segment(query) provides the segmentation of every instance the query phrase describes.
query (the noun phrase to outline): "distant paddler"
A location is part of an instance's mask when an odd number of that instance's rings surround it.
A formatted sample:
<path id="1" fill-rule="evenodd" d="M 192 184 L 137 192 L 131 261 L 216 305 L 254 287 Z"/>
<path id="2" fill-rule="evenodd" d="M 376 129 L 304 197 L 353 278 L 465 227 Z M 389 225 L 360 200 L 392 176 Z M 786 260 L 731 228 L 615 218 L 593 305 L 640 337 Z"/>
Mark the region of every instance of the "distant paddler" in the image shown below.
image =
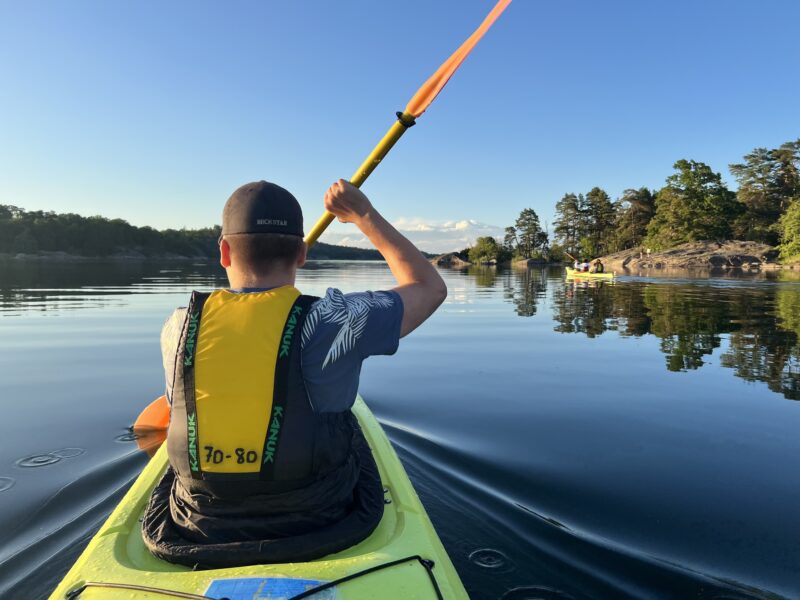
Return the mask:
<path id="1" fill-rule="evenodd" d="M 606 271 L 605 266 L 602 261 L 598 258 L 591 260 L 585 258 L 579 259 L 565 252 L 565 254 L 574 260 L 573 267 L 566 266 L 566 276 L 568 279 L 575 278 L 591 278 L 614 279 L 614 273 Z"/>

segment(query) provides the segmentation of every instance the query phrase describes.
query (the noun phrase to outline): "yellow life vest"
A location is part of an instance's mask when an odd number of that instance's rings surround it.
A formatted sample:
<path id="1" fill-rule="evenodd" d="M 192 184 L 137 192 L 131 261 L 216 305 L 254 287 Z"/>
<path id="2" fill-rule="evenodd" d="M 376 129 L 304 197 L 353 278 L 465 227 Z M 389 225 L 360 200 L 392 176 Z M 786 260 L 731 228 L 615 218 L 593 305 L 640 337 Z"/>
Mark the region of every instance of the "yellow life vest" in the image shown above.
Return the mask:
<path id="1" fill-rule="evenodd" d="M 314 425 L 311 411 L 301 378 L 294 377 L 293 389 L 289 389 L 290 371 L 299 372 L 300 355 L 299 350 L 302 323 L 314 298 L 302 295 L 290 285 L 263 292 L 237 293 L 219 289 L 209 294 L 194 293 L 185 321 L 177 360 L 173 398 L 173 414 L 167 440 L 170 460 L 178 475 L 202 479 L 212 478 L 216 475 L 247 475 L 273 480 L 279 446 L 285 423 L 289 399 L 293 392 L 299 397 L 292 407 L 295 419 L 302 418 L 292 429 L 304 429 L 308 435 L 298 434 L 313 446 Z M 297 479 L 311 474 L 307 473 L 293 472 Z"/>
<path id="2" fill-rule="evenodd" d="M 264 292 L 238 294 L 223 290 L 207 293 L 193 292 L 179 345 L 172 394 L 172 414 L 166 442 L 170 465 L 153 493 L 142 520 L 142 538 L 152 553 L 170 562 L 210 567 L 312 560 L 342 550 L 368 537 L 383 515 L 383 490 L 375 461 L 351 411 L 315 413 L 302 374 L 301 341 L 303 324 L 315 298 L 301 295 L 294 287 L 284 287 Z"/>

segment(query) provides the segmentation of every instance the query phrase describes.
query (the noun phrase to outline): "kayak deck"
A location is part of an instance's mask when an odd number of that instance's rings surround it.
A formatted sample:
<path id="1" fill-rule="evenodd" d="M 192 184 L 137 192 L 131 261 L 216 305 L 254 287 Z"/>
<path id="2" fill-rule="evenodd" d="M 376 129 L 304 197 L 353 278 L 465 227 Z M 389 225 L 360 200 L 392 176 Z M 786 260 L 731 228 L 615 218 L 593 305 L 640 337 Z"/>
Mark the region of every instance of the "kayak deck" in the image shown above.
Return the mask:
<path id="1" fill-rule="evenodd" d="M 152 491 L 167 466 L 166 443 L 161 447 L 51 596 L 51 600 L 62 600 L 88 582 L 123 583 L 203 596 L 209 593 L 232 600 L 287 598 L 320 582 L 331 581 L 396 560 L 417 555 L 434 562 L 432 573 L 444 598 L 464 599 L 468 597 L 459 578 L 395 452 L 378 422 L 359 395 L 353 408 L 374 455 L 385 490 L 386 503 L 383 517 L 375 531 L 365 540 L 347 550 L 310 562 L 260 565 L 200 571 L 162 561 L 149 553 L 142 540 L 140 518 Z M 320 592 L 312 597 L 342 600 L 376 598 L 437 598 L 436 592 L 426 568 L 417 560 L 409 561 L 358 577 L 337 586 L 335 591 Z M 164 593 L 88 586 L 76 598 L 87 600 L 102 598 L 128 598 L 162 600 L 167 597 Z M 286 578 L 313 582 L 290 582 Z M 241 594 L 231 593 L 238 586 Z"/>
<path id="2" fill-rule="evenodd" d="M 608 279 L 613 279 L 616 275 L 612 272 L 595 273 L 587 272 L 580 272 L 570 267 L 566 267 L 566 278 L 585 278 Z"/>

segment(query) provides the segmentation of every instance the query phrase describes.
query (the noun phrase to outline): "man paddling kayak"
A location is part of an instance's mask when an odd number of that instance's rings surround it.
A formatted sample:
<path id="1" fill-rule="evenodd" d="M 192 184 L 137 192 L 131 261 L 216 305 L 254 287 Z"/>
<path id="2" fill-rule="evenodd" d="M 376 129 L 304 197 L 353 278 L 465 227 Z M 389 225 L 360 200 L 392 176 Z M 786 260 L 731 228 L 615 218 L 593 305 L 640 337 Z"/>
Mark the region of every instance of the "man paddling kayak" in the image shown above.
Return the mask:
<path id="1" fill-rule="evenodd" d="M 447 296 L 443 280 L 421 253 L 374 209 L 364 193 L 341 179 L 325 192 L 324 207 L 341 221 L 355 224 L 383 255 L 398 284 L 392 290 L 349 294 L 330 288 L 323 299 L 304 296 L 294 287 L 296 272 L 306 262 L 302 212 L 296 199 L 285 189 L 262 180 L 237 188 L 224 207 L 219 261 L 226 270 L 231 289 L 193 294 L 188 309 L 178 309 L 165 324 L 161 339 L 171 418 L 167 439 L 170 467 L 151 498 L 141 527 L 145 543 L 159 558 L 187 565 L 213 566 L 222 552 L 230 565 L 231 552 L 241 554 L 241 564 L 271 562 L 272 558 L 308 560 L 346 548 L 367 537 L 381 520 L 384 498 L 376 466 L 350 409 L 356 397 L 362 361 L 369 356 L 395 353 L 399 341 L 429 317 Z"/>

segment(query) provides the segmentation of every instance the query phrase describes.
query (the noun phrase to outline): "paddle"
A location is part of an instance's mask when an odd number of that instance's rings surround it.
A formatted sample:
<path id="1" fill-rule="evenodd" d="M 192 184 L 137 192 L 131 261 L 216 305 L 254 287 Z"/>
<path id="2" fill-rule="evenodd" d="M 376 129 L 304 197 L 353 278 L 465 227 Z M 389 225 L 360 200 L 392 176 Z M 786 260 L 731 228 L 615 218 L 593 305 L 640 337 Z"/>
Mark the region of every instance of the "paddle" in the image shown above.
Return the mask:
<path id="1" fill-rule="evenodd" d="M 170 406 L 164 394 L 149 404 L 140 414 L 136 420 L 132 429 L 137 442 L 138 447 L 149 454 L 151 454 L 163 443 L 166 438 L 166 434 L 170 419 Z"/>
<path id="2" fill-rule="evenodd" d="M 408 103 L 404 111 L 397 113 L 397 120 L 391 127 L 354 174 L 350 181 L 354 186 L 359 187 L 379 164 L 406 130 L 415 124 L 415 119 L 422 115 L 430 105 L 475 46 L 509 4 L 512 0 L 499 0 L 481 24 L 470 36 L 439 68 L 419 89 Z M 144 439 L 152 436 L 154 432 L 164 432 L 169 424 L 170 408 L 165 396 L 161 396 L 152 402 L 138 417 L 133 427 L 133 432 L 137 435 L 137 439 Z M 326 211 L 306 236 L 305 241 L 310 247 L 314 243 L 335 218 L 333 214 Z"/>
<path id="3" fill-rule="evenodd" d="M 415 125 L 415 119 L 423 114 L 475 46 L 509 4 L 512 0 L 499 0 L 481 24 L 471 35 L 439 68 L 419 89 L 410 100 L 403 112 L 396 112 L 397 120 L 391 127 L 350 179 L 352 185 L 360 187 L 409 127 Z M 336 217 L 326 210 L 306 236 L 305 241 L 309 246 L 313 245 Z"/>

